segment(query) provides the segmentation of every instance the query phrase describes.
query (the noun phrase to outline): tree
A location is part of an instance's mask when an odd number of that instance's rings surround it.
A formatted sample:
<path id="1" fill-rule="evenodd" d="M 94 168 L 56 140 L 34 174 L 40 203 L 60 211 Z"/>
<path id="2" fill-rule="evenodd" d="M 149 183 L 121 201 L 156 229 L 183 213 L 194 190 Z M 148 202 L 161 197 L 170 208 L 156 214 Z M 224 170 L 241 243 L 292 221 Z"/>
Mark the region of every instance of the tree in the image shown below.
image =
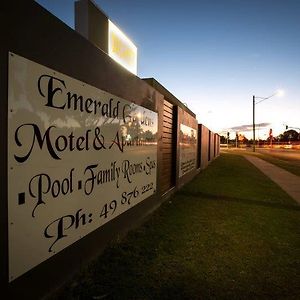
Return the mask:
<path id="1" fill-rule="evenodd" d="M 226 144 L 227 142 L 227 138 L 225 136 L 221 135 L 220 138 L 220 143 L 222 144 Z"/>
<path id="2" fill-rule="evenodd" d="M 290 130 L 288 130 L 278 136 L 279 141 L 284 142 L 295 141 L 299 140 L 299 135 L 297 131 L 292 129 Z"/>

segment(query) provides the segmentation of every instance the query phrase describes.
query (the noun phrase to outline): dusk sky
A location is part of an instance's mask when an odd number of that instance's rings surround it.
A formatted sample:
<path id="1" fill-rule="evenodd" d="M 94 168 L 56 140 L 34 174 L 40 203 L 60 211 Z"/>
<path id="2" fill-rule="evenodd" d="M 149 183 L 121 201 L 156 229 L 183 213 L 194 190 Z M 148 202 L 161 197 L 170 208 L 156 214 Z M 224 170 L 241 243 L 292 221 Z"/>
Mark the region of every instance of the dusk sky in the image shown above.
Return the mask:
<path id="1" fill-rule="evenodd" d="M 252 96 L 267 97 L 282 89 L 286 93 L 281 97 L 275 96 L 256 105 L 256 123 L 262 125 L 258 126 L 257 137 L 265 139 L 271 127 L 275 136 L 284 131 L 286 125 L 300 129 L 300 0 L 217 0 L 179 1 L 169 0 L 161 1 L 127 0 L 95 0 L 95 2 L 124 33 L 134 42 L 138 49 L 138 77 L 153 77 L 185 104 L 197 115 L 198 122 L 221 134 L 230 130 L 232 139 L 237 131 L 242 133 L 246 126 L 250 124 L 250 131 L 245 133 L 248 138 L 252 138 Z M 74 29 L 74 0 L 38 0 L 40 4 Z"/>

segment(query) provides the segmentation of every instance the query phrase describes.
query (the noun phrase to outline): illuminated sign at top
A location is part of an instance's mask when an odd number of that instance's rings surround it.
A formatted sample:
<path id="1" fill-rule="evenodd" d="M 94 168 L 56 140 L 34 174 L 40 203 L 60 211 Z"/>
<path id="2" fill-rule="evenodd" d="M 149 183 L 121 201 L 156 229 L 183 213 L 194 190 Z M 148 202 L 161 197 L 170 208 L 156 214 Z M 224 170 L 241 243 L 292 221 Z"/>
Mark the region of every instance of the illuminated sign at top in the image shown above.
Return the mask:
<path id="1" fill-rule="evenodd" d="M 108 53 L 110 57 L 111 57 L 120 64 L 135 75 L 137 74 L 137 48 L 123 32 L 115 25 L 108 19 L 109 24 Z"/>

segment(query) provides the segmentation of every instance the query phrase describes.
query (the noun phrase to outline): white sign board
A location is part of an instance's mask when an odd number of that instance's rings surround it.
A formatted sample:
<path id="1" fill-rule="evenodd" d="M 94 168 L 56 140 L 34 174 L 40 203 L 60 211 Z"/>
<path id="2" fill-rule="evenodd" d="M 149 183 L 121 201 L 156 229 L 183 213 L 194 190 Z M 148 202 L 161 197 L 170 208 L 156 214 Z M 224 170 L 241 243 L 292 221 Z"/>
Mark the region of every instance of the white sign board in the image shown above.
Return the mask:
<path id="1" fill-rule="evenodd" d="M 180 124 L 180 133 L 179 140 L 180 150 L 179 163 L 179 177 L 181 177 L 192 170 L 196 168 L 197 150 L 197 130 L 194 129 L 183 124 Z"/>
<path id="2" fill-rule="evenodd" d="M 157 113 L 144 108 L 17 55 L 10 52 L 9 57 L 8 100 L 8 171 L 9 277 L 11 281 L 91 232 L 155 193 L 156 189 L 157 159 Z"/>
<path id="3" fill-rule="evenodd" d="M 131 72 L 136 75 L 137 73 L 137 47 L 133 43 L 115 24 L 108 20 L 109 24 L 108 29 L 109 27 L 108 40 L 108 53 L 110 57 L 111 57 L 124 67 Z"/>

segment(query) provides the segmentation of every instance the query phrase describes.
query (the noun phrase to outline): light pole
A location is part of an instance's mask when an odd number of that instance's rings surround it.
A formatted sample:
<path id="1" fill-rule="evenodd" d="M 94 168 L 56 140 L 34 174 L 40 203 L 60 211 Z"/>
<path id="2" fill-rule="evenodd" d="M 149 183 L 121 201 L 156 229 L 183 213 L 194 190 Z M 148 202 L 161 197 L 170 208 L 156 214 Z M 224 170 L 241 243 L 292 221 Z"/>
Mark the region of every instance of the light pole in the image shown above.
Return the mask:
<path id="1" fill-rule="evenodd" d="M 253 152 L 255 152 L 255 97 L 253 94 Z"/>
<path id="2" fill-rule="evenodd" d="M 255 135 L 255 105 L 260 103 L 268 99 L 269 99 L 274 96 L 281 96 L 285 93 L 284 92 L 283 90 L 277 90 L 275 93 L 268 97 L 260 97 L 253 95 L 252 102 L 253 100 L 253 152 L 255 152 L 255 142 L 256 144 Z M 256 99 L 260 99 L 260 100 L 256 102 Z"/>

